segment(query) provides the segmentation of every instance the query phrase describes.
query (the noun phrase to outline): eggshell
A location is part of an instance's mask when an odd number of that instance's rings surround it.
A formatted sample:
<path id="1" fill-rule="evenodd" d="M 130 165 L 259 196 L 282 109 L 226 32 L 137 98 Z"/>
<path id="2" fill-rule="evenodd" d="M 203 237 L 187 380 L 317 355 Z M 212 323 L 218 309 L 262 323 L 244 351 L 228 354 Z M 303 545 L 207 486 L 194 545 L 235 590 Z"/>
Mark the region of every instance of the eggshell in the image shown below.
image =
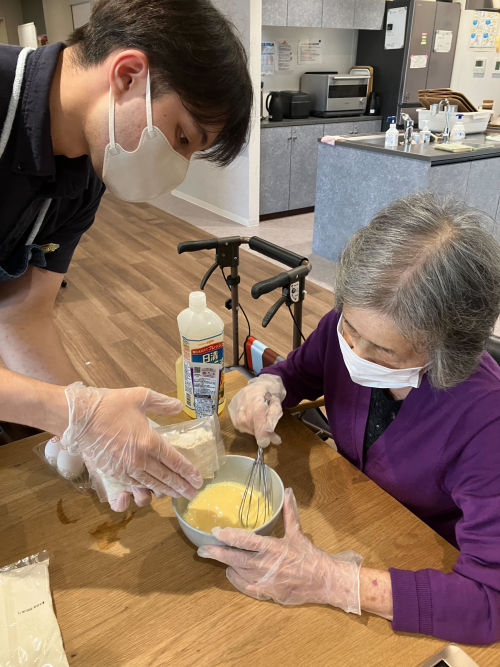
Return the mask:
<path id="1" fill-rule="evenodd" d="M 44 452 L 46 459 L 51 466 L 56 467 L 57 463 L 57 459 L 58 455 L 62 448 L 62 445 L 59 436 L 56 436 L 49 440 L 46 444 Z"/>
<path id="2" fill-rule="evenodd" d="M 57 457 L 57 466 L 58 470 L 63 477 L 69 480 L 75 479 L 83 473 L 85 466 L 83 459 L 78 455 L 71 455 L 64 447 L 59 453 Z"/>

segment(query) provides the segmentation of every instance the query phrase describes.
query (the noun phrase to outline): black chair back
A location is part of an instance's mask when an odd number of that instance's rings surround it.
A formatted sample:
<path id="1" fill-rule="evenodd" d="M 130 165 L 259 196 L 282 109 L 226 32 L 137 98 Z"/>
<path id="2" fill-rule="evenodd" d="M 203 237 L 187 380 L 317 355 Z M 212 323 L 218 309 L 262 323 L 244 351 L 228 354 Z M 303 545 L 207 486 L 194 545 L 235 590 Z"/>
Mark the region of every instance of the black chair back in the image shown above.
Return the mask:
<path id="1" fill-rule="evenodd" d="M 486 344 L 486 349 L 496 362 L 500 365 L 500 337 L 493 335 L 491 335 L 488 340 Z"/>

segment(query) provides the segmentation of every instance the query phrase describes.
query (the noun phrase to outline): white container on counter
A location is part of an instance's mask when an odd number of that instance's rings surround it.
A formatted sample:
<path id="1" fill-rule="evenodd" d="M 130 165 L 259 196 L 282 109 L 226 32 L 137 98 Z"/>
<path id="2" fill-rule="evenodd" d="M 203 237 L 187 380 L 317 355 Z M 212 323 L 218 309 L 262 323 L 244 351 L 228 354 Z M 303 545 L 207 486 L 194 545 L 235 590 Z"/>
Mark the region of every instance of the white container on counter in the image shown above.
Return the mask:
<path id="1" fill-rule="evenodd" d="M 450 131 L 457 120 L 457 116 L 461 115 L 466 135 L 485 132 L 492 113 L 491 111 L 479 111 L 477 112 L 469 112 L 457 114 L 451 111 L 449 123 L 450 125 Z M 445 127 L 447 111 L 442 111 L 435 114 L 429 110 L 422 108 L 417 109 L 419 127 L 422 127 L 424 121 L 428 121 L 428 127 L 431 132 L 443 132 Z"/>

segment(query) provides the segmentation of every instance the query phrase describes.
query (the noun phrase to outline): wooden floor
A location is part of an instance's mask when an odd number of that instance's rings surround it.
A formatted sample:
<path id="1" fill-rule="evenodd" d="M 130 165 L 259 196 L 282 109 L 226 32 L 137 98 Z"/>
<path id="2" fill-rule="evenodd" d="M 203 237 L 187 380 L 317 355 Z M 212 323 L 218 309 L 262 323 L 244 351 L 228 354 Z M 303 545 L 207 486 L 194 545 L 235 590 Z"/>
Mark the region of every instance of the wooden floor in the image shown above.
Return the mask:
<path id="1" fill-rule="evenodd" d="M 175 388 L 174 363 L 181 352 L 176 317 L 188 304 L 188 296 L 191 291 L 199 289 L 199 283 L 206 270 L 214 261 L 214 251 L 177 255 L 178 242 L 210 237 L 207 233 L 151 205 L 125 203 L 106 193 L 103 199 L 94 224 L 80 242 L 67 275 L 68 287 L 60 290 L 56 304 L 55 317 L 65 346 L 76 368 L 87 383 L 111 388 L 142 385 L 164 392 Z M 281 272 L 277 266 L 243 250 L 240 255 L 241 291 L 240 299 L 252 326 L 252 334 L 284 356 L 291 350 L 292 322 L 288 310 L 284 306 L 266 330 L 261 329 L 262 316 L 280 295 L 280 290 L 254 301 L 250 295 L 251 286 L 256 282 Z M 208 306 L 219 314 L 226 324 L 226 363 L 231 359 L 232 349 L 230 312 L 223 306 L 230 293 L 220 273 L 216 271 L 206 288 Z M 316 285 L 307 282 L 308 293 L 304 305 L 303 331 L 306 336 L 314 329 L 320 318 L 332 307 L 332 294 Z M 240 340 L 244 340 L 248 330 L 245 320 L 240 318 Z"/>

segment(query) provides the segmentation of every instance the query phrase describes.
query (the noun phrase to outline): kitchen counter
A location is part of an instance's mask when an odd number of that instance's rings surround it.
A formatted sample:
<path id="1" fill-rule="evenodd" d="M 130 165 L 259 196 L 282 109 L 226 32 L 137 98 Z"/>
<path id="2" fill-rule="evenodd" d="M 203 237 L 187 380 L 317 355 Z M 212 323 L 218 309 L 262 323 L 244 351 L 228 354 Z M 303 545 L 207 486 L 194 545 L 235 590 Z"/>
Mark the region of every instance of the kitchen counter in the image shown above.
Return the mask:
<path id="1" fill-rule="evenodd" d="M 493 148 L 455 154 L 436 150 L 433 145 L 421 146 L 417 144 L 405 150 L 404 145 L 390 150 L 384 147 L 384 133 L 353 138 L 350 134 L 334 145 L 319 142 L 315 205 L 313 252 L 333 261 L 337 261 L 348 240 L 354 232 L 368 224 L 375 214 L 390 202 L 415 190 L 429 190 L 436 193 L 452 195 L 468 204 L 485 212 L 493 219 L 490 230 L 500 242 L 500 144 Z M 468 135 L 464 143 L 474 143 L 480 146 L 485 144 L 484 134 Z"/>
<path id="2" fill-rule="evenodd" d="M 307 125 L 322 125 L 339 123 L 354 122 L 381 121 L 383 117 L 381 116 L 361 116 L 350 116 L 330 118 L 311 117 L 304 119 L 283 119 L 282 121 L 274 122 L 267 119 L 261 121 L 261 129 L 280 127 L 285 127 Z"/>
<path id="3" fill-rule="evenodd" d="M 226 579 L 225 565 L 198 557 L 179 527 L 169 499 L 153 500 L 153 505 L 117 514 L 93 497 L 81 495 L 36 456 L 31 447 L 47 439 L 47 434 L 41 434 L 0 447 L 0 535 L 3 566 L 46 548 L 50 555 L 50 585 L 70 667 L 136 667 L 174 665 L 178 667 L 256 666 L 281 667 L 288 665 L 382 665 L 386 667 L 417 667 L 449 643 L 429 636 L 393 632 L 387 620 L 364 612 L 361 617 L 326 606 L 312 604 L 293 607 L 258 601 L 237 592 Z M 390 567 L 416 570 L 429 567 L 449 571 L 456 562 L 458 551 L 286 411 L 277 428 L 284 445 L 267 449 L 266 461 L 296 493 L 303 531 L 312 537 L 318 547 L 333 553 L 352 548 L 363 555 L 365 566 L 386 570 Z M 227 452 L 255 457 L 255 439 L 235 431 L 226 408 L 219 417 Z M 468 646 L 463 648 L 482 667 L 499 665 L 499 643 L 488 647 Z M 226 374 L 227 400 L 247 383 L 246 378 L 236 371 Z M 186 414 L 154 417 L 162 424 L 186 420 Z"/>
<path id="4" fill-rule="evenodd" d="M 434 143 L 422 145 L 418 144 L 405 147 L 403 141 L 403 135 L 401 135 L 401 143 L 395 148 L 385 148 L 385 133 L 380 132 L 376 135 L 370 135 L 356 139 L 349 138 L 344 142 L 337 142 L 339 147 L 346 147 L 416 160 L 422 160 L 436 164 L 442 164 L 460 162 L 500 156 L 500 142 L 487 141 L 485 134 L 474 134 L 466 138 L 462 143 L 480 148 L 469 153 L 452 153 L 436 150 Z M 493 146 L 493 148 L 481 148 L 486 145 Z"/>

